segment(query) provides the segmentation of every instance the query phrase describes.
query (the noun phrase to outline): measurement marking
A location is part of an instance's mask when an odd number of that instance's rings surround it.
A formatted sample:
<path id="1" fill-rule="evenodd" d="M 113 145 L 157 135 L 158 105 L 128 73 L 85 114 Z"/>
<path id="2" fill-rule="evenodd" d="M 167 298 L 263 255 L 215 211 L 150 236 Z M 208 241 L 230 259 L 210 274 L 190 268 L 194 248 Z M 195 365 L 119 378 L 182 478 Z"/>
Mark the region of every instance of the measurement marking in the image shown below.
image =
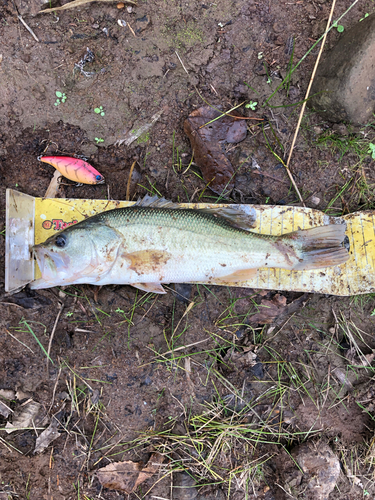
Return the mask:
<path id="1" fill-rule="evenodd" d="M 292 214 L 292 232 L 294 232 L 295 216 L 295 208 L 293 205 Z M 291 270 L 290 273 L 290 284 L 289 286 L 291 290 L 292 288 L 293 274 L 293 270 Z"/>
<path id="2" fill-rule="evenodd" d="M 267 273 L 267 288 L 270 289 L 270 268 L 268 268 Z M 272 232 L 273 216 L 273 212 L 274 208 L 272 208 L 271 211 L 270 231 L 271 236 L 273 234 Z"/>
<path id="3" fill-rule="evenodd" d="M 360 220 L 362 232 L 363 242 L 363 246 L 365 250 L 366 263 L 368 267 L 368 261 L 367 250 L 365 240 L 364 230 L 362 217 L 362 213 L 360 213 Z"/>
<path id="4" fill-rule="evenodd" d="M 259 233 L 261 233 L 262 221 L 262 217 L 263 211 L 260 211 L 259 220 Z M 260 271 L 258 268 L 257 274 L 257 278 L 256 283 L 257 283 L 256 287 L 259 288 L 259 275 Z"/>

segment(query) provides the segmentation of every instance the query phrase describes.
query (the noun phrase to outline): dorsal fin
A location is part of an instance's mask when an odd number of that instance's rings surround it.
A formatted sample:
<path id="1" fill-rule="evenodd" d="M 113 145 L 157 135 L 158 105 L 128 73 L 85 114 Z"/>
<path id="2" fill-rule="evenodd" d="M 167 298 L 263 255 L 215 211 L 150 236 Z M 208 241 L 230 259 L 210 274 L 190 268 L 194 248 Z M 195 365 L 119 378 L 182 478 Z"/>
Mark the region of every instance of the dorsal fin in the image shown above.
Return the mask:
<path id="1" fill-rule="evenodd" d="M 237 204 L 223 207 L 215 206 L 193 209 L 216 217 L 221 217 L 225 219 L 233 226 L 241 229 L 248 230 L 254 227 L 256 218 L 255 213 L 249 214 L 245 213 Z M 147 194 L 143 199 L 139 199 L 134 206 L 174 209 L 181 209 L 185 208 L 178 204 L 165 199 L 164 197 L 160 198 L 157 195 L 151 196 Z"/>

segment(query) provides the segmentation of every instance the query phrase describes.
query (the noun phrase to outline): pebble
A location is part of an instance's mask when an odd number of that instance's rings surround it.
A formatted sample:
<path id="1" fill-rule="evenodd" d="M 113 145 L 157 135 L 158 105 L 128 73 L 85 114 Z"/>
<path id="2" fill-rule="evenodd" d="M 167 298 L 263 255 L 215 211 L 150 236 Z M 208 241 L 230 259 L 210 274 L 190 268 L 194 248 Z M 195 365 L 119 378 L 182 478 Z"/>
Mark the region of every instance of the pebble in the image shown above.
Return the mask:
<path id="1" fill-rule="evenodd" d="M 321 201 L 319 197 L 316 196 L 312 196 L 310 200 L 311 204 L 315 206 L 319 205 L 320 201 Z"/>
<path id="2" fill-rule="evenodd" d="M 320 442 L 315 444 L 311 443 L 305 443 L 296 448 L 292 453 L 298 464 L 304 473 L 304 478 L 305 488 L 312 491 L 314 496 L 314 500 L 327 500 L 330 493 L 334 489 L 340 474 L 340 463 L 337 457 L 328 445 Z"/>

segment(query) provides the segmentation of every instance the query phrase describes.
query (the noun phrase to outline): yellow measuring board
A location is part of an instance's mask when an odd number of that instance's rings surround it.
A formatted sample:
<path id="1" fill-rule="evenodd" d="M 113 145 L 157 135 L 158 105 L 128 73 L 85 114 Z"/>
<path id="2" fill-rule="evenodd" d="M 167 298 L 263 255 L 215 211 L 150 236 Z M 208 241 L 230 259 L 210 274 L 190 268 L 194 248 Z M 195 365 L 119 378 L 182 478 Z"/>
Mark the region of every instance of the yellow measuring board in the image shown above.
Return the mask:
<path id="1" fill-rule="evenodd" d="M 320 211 L 302 207 L 239 205 L 241 209 L 257 220 L 252 231 L 265 234 L 280 235 L 297 230 L 328 224 L 346 222 L 347 228 L 346 234 L 350 244 L 350 258 L 346 264 L 339 266 L 317 270 L 305 271 L 292 271 L 266 268 L 258 270 L 257 276 L 247 281 L 233 284 L 229 282 L 223 285 L 276 290 L 312 292 L 345 296 L 375 292 L 375 239 L 374 212 L 370 211 L 350 214 L 340 218 L 329 217 Z M 6 259 L 6 291 L 12 291 L 20 288 L 41 275 L 32 255 L 32 246 L 42 242 L 52 235 L 68 226 L 100 212 L 132 205 L 133 202 L 100 200 L 62 199 L 50 199 L 36 198 L 8 189 L 7 194 Z M 210 206 L 206 204 L 180 204 L 185 208 L 196 208 Z"/>

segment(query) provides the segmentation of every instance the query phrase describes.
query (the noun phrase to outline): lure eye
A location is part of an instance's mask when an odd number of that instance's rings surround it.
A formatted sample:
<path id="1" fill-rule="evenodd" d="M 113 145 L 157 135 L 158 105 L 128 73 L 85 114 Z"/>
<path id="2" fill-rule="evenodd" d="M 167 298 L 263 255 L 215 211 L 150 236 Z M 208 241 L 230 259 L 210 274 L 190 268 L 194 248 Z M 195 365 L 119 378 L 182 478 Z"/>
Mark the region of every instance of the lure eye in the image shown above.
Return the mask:
<path id="1" fill-rule="evenodd" d="M 98 181 L 102 180 L 102 176 L 100 175 L 98 175 L 94 178 Z"/>
<path id="2" fill-rule="evenodd" d="M 61 248 L 65 247 L 66 243 L 66 239 L 65 235 L 61 235 L 63 234 L 57 236 L 55 241 L 56 245 L 57 246 Z"/>

